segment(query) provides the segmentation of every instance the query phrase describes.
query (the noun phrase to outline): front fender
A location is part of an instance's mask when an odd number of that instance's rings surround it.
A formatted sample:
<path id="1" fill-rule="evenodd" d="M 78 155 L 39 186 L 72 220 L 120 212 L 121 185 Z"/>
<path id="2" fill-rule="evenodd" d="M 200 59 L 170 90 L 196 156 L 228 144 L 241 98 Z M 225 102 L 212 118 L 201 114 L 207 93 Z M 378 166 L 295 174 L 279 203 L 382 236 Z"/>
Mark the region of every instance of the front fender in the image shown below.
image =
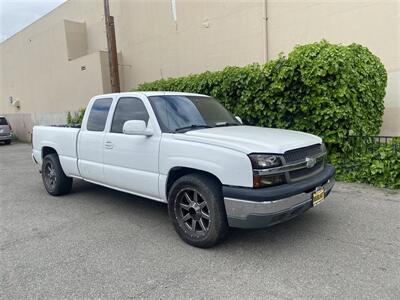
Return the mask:
<path id="1" fill-rule="evenodd" d="M 167 137 L 162 139 L 160 147 L 159 167 L 161 177 L 166 178 L 170 170 L 176 167 L 186 167 L 210 173 L 217 177 L 223 185 L 227 185 L 247 187 L 253 187 L 253 182 L 251 162 L 245 153 L 231 149 L 208 144 L 194 143 L 189 141 L 179 140 L 172 137 Z"/>

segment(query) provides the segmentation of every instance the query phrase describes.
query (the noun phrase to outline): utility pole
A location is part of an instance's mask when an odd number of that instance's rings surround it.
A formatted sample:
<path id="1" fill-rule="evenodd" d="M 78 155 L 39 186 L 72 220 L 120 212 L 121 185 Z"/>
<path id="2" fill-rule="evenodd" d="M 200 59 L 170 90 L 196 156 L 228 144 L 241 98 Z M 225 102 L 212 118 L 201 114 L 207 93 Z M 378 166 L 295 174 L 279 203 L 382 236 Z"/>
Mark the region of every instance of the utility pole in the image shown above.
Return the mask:
<path id="1" fill-rule="evenodd" d="M 110 15 L 109 4 L 109 0 L 104 0 L 104 10 L 106 30 L 107 37 L 108 51 L 108 56 L 110 73 L 111 87 L 113 93 L 117 93 L 120 92 L 120 84 L 119 77 L 118 62 L 116 42 L 115 34 L 114 17 Z"/>

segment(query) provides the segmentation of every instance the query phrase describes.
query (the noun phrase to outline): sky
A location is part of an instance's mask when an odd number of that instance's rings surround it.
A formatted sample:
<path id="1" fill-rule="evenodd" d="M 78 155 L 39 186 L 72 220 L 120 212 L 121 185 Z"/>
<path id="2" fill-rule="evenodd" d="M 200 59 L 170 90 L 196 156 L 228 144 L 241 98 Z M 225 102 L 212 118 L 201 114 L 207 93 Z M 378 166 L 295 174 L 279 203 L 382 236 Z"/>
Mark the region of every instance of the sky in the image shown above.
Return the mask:
<path id="1" fill-rule="evenodd" d="M 67 0 L 0 0 L 0 42 L 1 42 L 10 37 L 35 21 L 55 8 Z"/>

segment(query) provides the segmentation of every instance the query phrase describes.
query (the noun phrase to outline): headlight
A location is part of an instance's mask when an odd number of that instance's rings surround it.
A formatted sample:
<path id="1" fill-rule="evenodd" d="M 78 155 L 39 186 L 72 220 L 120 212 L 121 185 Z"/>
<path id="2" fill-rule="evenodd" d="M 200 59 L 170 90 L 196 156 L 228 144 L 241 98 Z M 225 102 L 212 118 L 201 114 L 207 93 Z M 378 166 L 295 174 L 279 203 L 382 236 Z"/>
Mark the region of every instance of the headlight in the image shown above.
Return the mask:
<path id="1" fill-rule="evenodd" d="M 253 169 L 261 169 L 272 168 L 277 167 L 282 165 L 282 163 L 279 157 L 275 155 L 263 154 L 250 154 L 249 157 L 251 161 Z"/>
<path id="2" fill-rule="evenodd" d="M 286 179 L 284 175 L 277 175 L 279 174 L 275 175 L 259 176 L 253 175 L 253 187 L 256 188 L 269 187 L 279 185 L 286 183 Z"/>
<path id="3" fill-rule="evenodd" d="M 282 162 L 279 156 L 271 154 L 250 154 L 249 156 L 253 169 L 265 169 L 278 167 L 282 165 Z M 262 176 L 256 175 L 253 176 L 253 187 L 256 188 L 268 187 L 282 184 L 286 183 L 286 179 L 284 174 L 277 174 L 273 175 L 266 175 Z"/>

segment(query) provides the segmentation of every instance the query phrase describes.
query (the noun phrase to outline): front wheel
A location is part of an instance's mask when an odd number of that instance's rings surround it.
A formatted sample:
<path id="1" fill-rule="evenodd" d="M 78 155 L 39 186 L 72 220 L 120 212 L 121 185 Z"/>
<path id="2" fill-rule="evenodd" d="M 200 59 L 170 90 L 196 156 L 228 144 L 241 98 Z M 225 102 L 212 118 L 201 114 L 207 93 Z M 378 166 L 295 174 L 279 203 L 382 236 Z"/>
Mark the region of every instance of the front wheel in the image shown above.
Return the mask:
<path id="1" fill-rule="evenodd" d="M 67 177 L 62 169 L 61 165 L 59 161 L 58 155 L 54 153 L 45 156 L 42 165 L 42 179 L 45 187 L 47 191 L 50 195 L 57 196 L 68 194 L 72 187 L 73 178 Z"/>
<path id="2" fill-rule="evenodd" d="M 169 194 L 168 204 L 170 217 L 172 221 L 176 231 L 183 240 L 189 244 L 197 247 L 204 248 L 212 247 L 224 238 L 228 230 L 228 226 L 221 188 L 217 181 L 203 174 L 189 174 L 178 179 L 173 185 Z"/>

